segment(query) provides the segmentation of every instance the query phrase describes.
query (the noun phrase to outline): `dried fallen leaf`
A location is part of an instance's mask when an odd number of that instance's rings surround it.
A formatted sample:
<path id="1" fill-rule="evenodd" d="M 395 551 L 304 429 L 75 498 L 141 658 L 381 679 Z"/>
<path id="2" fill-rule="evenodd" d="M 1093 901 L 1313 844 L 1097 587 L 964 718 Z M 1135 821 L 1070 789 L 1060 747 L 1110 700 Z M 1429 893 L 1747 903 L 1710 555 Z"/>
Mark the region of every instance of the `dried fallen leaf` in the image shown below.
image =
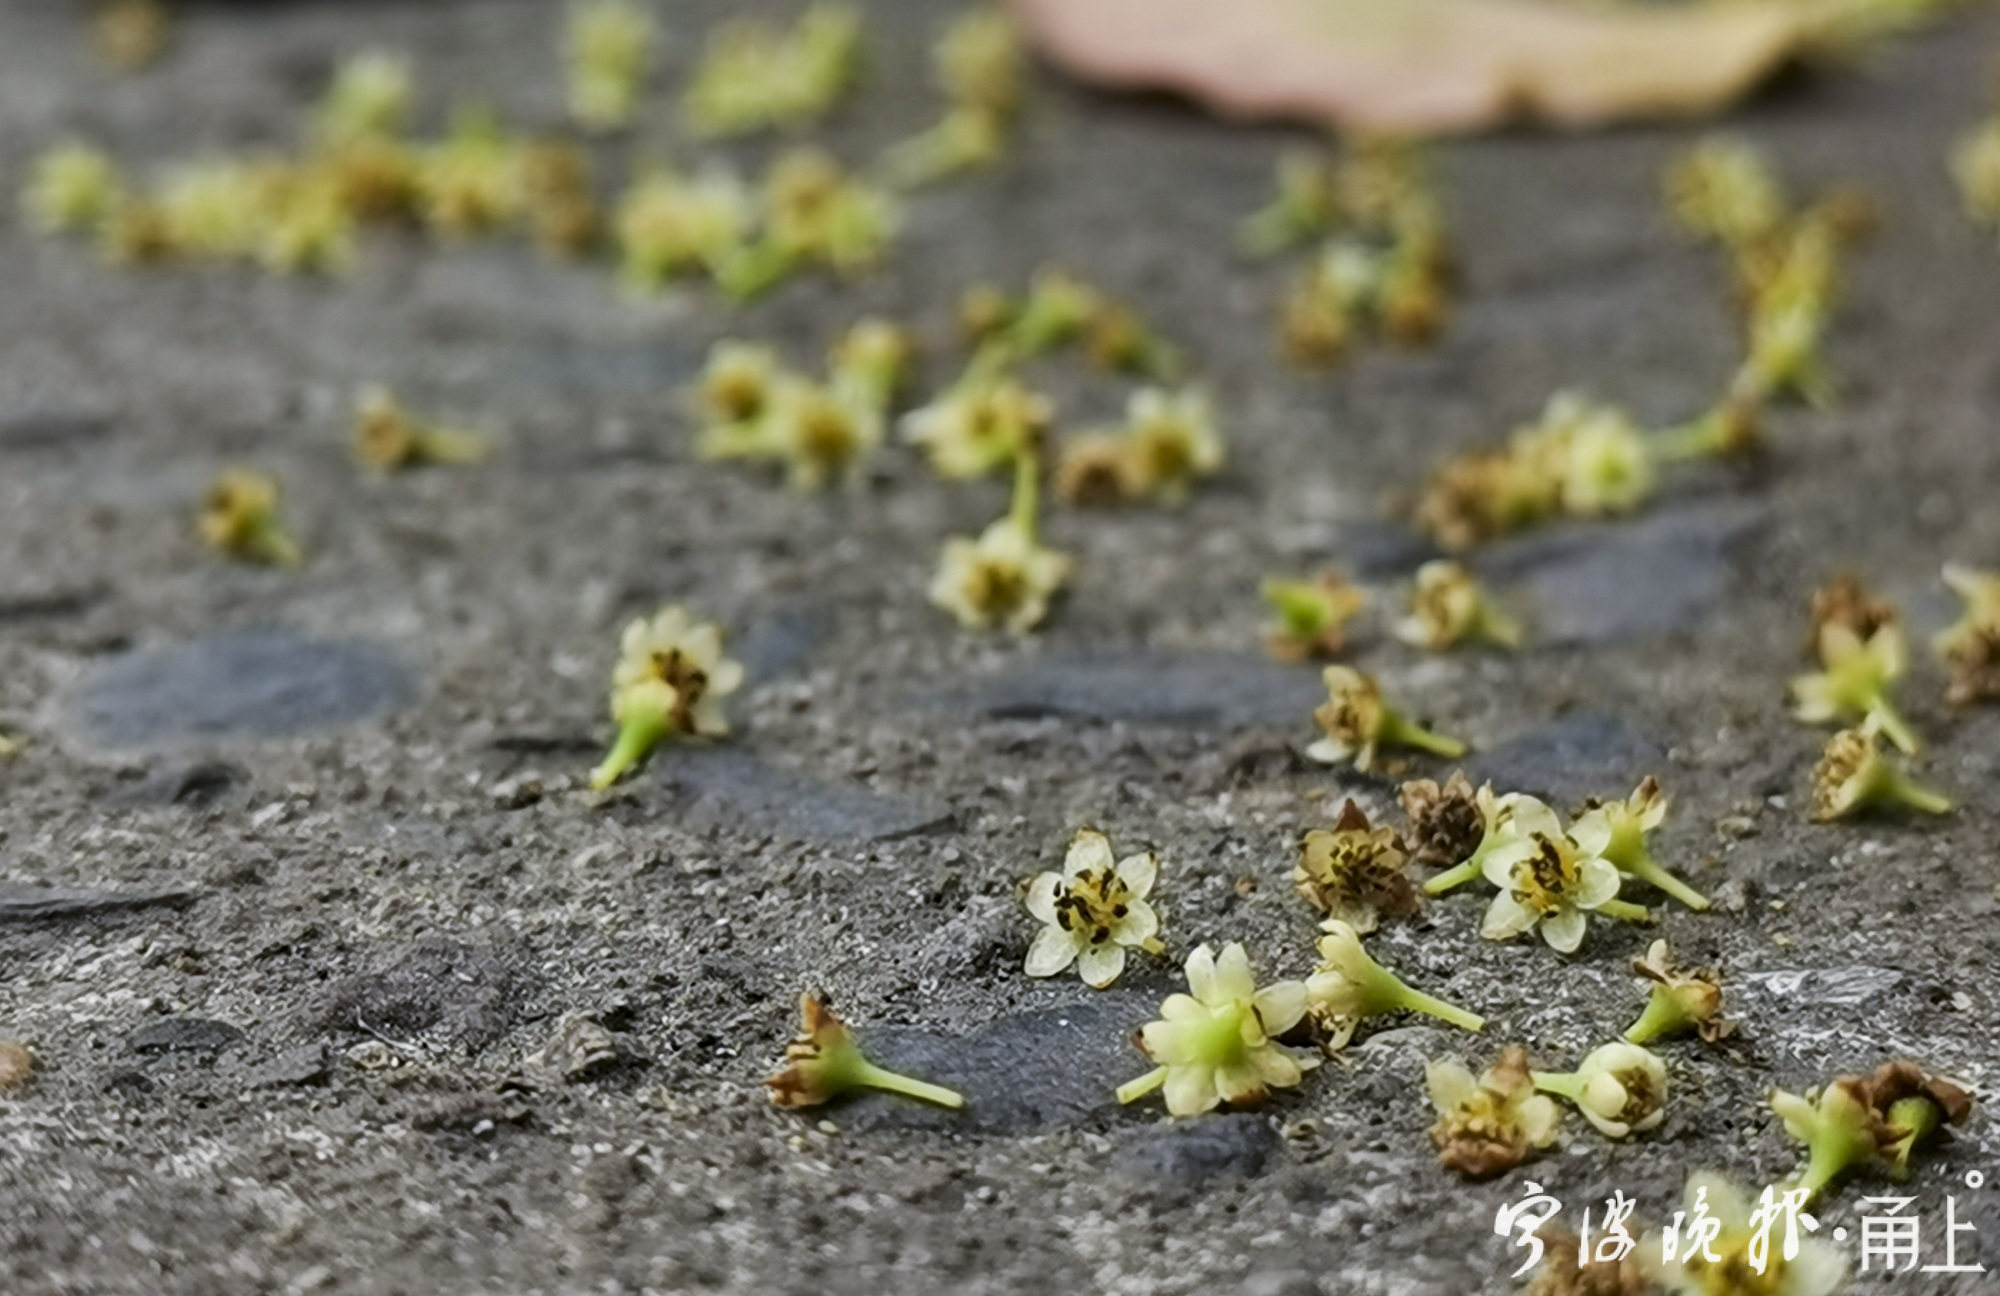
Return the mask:
<path id="1" fill-rule="evenodd" d="M 1425 134 L 1480 129 L 1519 117 L 1579 128 L 1625 119 L 1699 115 L 1733 102 L 1823 34 L 1838 12 L 1820 0 L 1714 0 L 1671 7 L 1553 0 L 1157 0 L 1009 0 L 1043 51 L 1082 79 L 1119 87 L 1177 91 L 1231 118 L 1304 119 L 1352 129 Z"/>

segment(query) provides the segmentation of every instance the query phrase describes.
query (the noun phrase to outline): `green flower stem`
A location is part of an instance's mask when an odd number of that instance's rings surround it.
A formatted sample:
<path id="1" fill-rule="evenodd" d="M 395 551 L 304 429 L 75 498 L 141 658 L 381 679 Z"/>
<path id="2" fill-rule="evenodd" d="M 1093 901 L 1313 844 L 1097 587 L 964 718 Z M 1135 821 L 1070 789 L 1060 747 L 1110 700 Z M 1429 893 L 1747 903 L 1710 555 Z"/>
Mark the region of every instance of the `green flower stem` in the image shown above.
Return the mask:
<path id="1" fill-rule="evenodd" d="M 1868 1131 L 1855 1125 L 1824 1119 L 1818 1123 L 1809 1141 L 1807 1165 L 1796 1178 L 1795 1183 L 1808 1192 L 1808 1202 L 1817 1198 L 1822 1191 L 1853 1166 L 1864 1164 L 1876 1155 L 1876 1146 Z"/>
<path id="2" fill-rule="evenodd" d="M 1473 855 L 1465 861 L 1434 876 L 1423 883 L 1423 891 L 1432 896 L 1439 896 L 1476 880 L 1483 875 L 1484 864 L 1483 851 L 1475 851 Z"/>
<path id="3" fill-rule="evenodd" d="M 868 1088 L 901 1095 L 950 1109 L 964 1108 L 965 1101 L 962 1095 L 953 1090 L 890 1071 L 859 1057 L 853 1064 L 848 1080 L 852 1087 Z"/>
<path id="4" fill-rule="evenodd" d="M 422 427 L 417 430 L 415 442 L 416 457 L 423 461 L 440 464 L 463 464 L 474 463 L 484 459 L 488 451 L 488 443 L 484 437 L 474 432 L 448 427 Z"/>
<path id="5" fill-rule="evenodd" d="M 1643 1045 L 1653 1040 L 1681 1032 L 1695 1023 L 1681 1002 L 1666 986 L 1657 986 L 1653 991 L 1642 1014 L 1624 1034 L 1624 1038 L 1631 1043 Z"/>
<path id="6" fill-rule="evenodd" d="M 1161 1088 L 1167 1079 L 1168 1071 L 1166 1067 L 1162 1066 L 1118 1087 L 1116 1097 L 1121 1104 L 1128 1104 L 1138 1100 Z"/>
<path id="7" fill-rule="evenodd" d="M 1643 906 L 1620 900 L 1612 899 L 1598 906 L 1594 911 L 1606 917 L 1617 920 L 1644 923 L 1649 923 L 1653 920 L 1650 911 Z"/>
<path id="8" fill-rule="evenodd" d="M 1035 446 L 1024 444 L 1016 451 L 1013 496 L 1009 517 L 1031 545 L 1038 542 L 1040 458 Z"/>
<path id="9" fill-rule="evenodd" d="M 593 790 L 601 791 L 609 787 L 652 752 L 671 732 L 671 718 L 656 711 L 642 709 L 623 722 L 613 748 L 591 776 L 590 784 Z"/>
<path id="10" fill-rule="evenodd" d="M 1913 729 L 1894 708 L 1885 695 L 1878 695 L 1867 710 L 1867 717 L 1890 742 L 1905 754 L 1915 754 L 1920 748 L 1921 742 Z"/>
<path id="11" fill-rule="evenodd" d="M 1530 1078 L 1535 1088 L 1580 1103 L 1586 1082 L 1580 1072 L 1559 1073 L 1555 1072 L 1531 1071 Z"/>
<path id="12" fill-rule="evenodd" d="M 243 544 L 243 552 L 257 560 L 275 566 L 290 567 L 299 565 L 302 555 L 297 544 L 274 519 L 266 519 L 256 525 Z"/>
<path id="13" fill-rule="evenodd" d="M 1420 991 L 1402 985 L 1402 997 L 1397 1006 L 1407 1010 L 1427 1015 L 1469 1032 L 1477 1033 L 1483 1029 L 1486 1020 L 1481 1016 Z"/>
<path id="14" fill-rule="evenodd" d="M 1633 853 L 1613 861 L 1622 872 L 1651 886 L 1697 911 L 1707 910 L 1711 905 L 1710 900 L 1661 866 L 1642 845 Z"/>
<path id="15" fill-rule="evenodd" d="M 1890 770 L 1885 777 L 1881 789 L 1883 796 L 1929 814 L 1948 814 L 1955 808 L 1955 803 L 1944 795 L 1923 786 L 1898 771 Z"/>
<path id="16" fill-rule="evenodd" d="M 1467 754 L 1468 746 L 1460 741 L 1428 730 L 1399 716 L 1391 715 L 1385 718 L 1382 741 L 1424 751 L 1449 759 L 1455 759 Z"/>

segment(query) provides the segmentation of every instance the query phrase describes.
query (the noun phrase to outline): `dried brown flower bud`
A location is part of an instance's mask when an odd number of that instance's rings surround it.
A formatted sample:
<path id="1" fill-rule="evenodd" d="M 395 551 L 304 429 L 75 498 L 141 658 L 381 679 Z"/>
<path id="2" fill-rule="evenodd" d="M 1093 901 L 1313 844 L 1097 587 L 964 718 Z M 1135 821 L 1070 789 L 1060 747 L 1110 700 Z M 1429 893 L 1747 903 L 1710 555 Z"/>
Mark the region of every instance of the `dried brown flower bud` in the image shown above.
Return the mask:
<path id="1" fill-rule="evenodd" d="M 1410 823 L 1404 842 L 1420 862 L 1449 866 L 1468 860 L 1484 838 L 1486 830 L 1485 815 L 1478 804 L 1477 793 L 1461 769 L 1441 787 L 1431 779 L 1403 783 L 1400 792 L 1401 805 Z"/>
<path id="2" fill-rule="evenodd" d="M 1818 655 L 1822 629 L 1831 623 L 1846 626 L 1865 642 L 1879 629 L 1898 621 L 1898 614 L 1893 605 L 1872 596 L 1858 576 L 1851 572 L 1840 572 L 1814 592 L 1811 602 L 1812 625 L 1805 645 L 1808 656 Z"/>

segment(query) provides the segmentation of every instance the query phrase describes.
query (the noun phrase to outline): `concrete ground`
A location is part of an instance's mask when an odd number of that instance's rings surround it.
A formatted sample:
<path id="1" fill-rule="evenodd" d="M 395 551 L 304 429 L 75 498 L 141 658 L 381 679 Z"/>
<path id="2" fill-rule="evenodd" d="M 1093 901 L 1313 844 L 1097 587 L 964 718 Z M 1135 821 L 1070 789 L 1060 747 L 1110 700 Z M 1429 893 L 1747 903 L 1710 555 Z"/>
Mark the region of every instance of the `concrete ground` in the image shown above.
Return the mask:
<path id="1" fill-rule="evenodd" d="M 1706 404 L 1737 353 L 1722 267 L 1666 226 L 1656 176 L 1694 129 L 1507 135 L 1441 147 L 1437 167 L 1465 266 L 1460 312 L 1434 351 L 1368 353 L 1337 373 L 1297 374 L 1275 359 L 1269 319 L 1288 270 L 1233 257 L 1233 223 L 1263 200 L 1284 133 L 1223 127 L 1169 102 L 1110 98 L 1039 78 L 1005 167 L 917 197 L 883 272 L 855 286 L 807 278 L 740 312 L 697 287 L 634 302 L 600 264 L 552 265 L 514 241 L 452 247 L 383 234 L 335 284 L 204 267 L 125 272 L 0 217 L 0 725 L 30 742 L 0 773 L 0 1033 L 32 1044 L 38 1076 L 0 1099 L 0 1289 L 9 1293 L 468 1292 L 1463 1293 L 1513 1290 L 1492 1215 L 1536 1181 L 1580 1211 L 1620 1189 L 1658 1226 L 1695 1167 L 1766 1183 L 1795 1163 L 1763 1096 L 1906 1055 L 1986 1089 L 1995 1082 L 2000 712 L 1946 710 L 1936 665 L 1920 658 L 1905 697 L 1930 742 L 1922 772 L 1964 804 L 1940 822 L 1815 826 L 1801 813 L 1821 735 L 1786 716 L 1810 588 L 1841 566 L 1865 572 L 1925 635 L 1953 614 L 1935 576 L 1944 560 L 2000 564 L 2000 248 L 1961 219 L 1941 161 L 1949 137 L 1982 114 L 2000 22 L 1980 12 L 1886 50 L 1852 74 L 1785 85 L 1733 119 L 1804 190 L 1852 180 L 1884 207 L 1830 342 L 1838 405 L 1776 414 L 1764 466 L 1678 478 L 1644 518 L 1503 545 L 1486 570 L 1543 628 L 1528 652 L 1425 658 L 1370 634 L 1355 659 L 1476 749 L 1474 773 L 1571 803 L 1657 773 L 1675 797 L 1662 854 L 1719 901 L 1709 915 L 1663 907 L 1658 931 L 1725 972 L 1735 1039 L 1665 1044 L 1673 1095 L 1661 1130 L 1617 1145 L 1569 1116 L 1560 1149 L 1493 1184 L 1465 1186 L 1436 1165 L 1422 1061 L 1520 1043 L 1562 1067 L 1623 1028 L 1641 1000 L 1627 967 L 1651 933 L 1600 928 L 1574 958 L 1476 938 L 1482 900 L 1457 896 L 1371 939 L 1385 964 L 1492 1019 L 1481 1039 L 1393 1019 L 1262 1110 L 1168 1125 L 1155 1103 L 1119 1110 L 1110 1089 L 1146 1067 L 1130 1043 L 1199 941 L 1243 940 L 1266 976 L 1308 971 L 1314 922 L 1287 882 L 1296 838 L 1352 797 L 1387 815 L 1393 784 L 1303 762 L 1317 679 L 1261 657 L 1257 579 L 1337 560 L 1393 595 L 1424 549 L 1382 515 L 1438 455 L 1502 435 L 1559 387 L 1579 386 L 1664 424 Z M 888 312 L 919 330 L 933 388 L 953 373 L 952 303 L 978 277 L 1017 283 L 1041 263 L 1066 264 L 1134 305 L 1183 346 L 1225 417 L 1230 468 L 1182 510 L 1052 515 L 1049 536 L 1078 560 L 1072 592 L 1031 642 L 967 637 L 923 599 L 940 543 L 999 514 L 999 484 L 946 485 L 897 447 L 858 493 L 800 499 L 760 473 L 695 462 L 679 395 L 715 337 L 765 338 L 805 365 L 859 313 Z M 57 137 L 86 135 L 135 167 L 289 141 L 334 59 L 379 43 L 417 58 L 426 124 L 469 95 L 526 128 L 560 122 L 554 6 L 526 1 L 192 5 L 166 62 L 117 82 L 91 70 L 77 5 L 0 6 L 0 185 Z M 666 757 L 602 807 L 585 794 L 619 625 L 672 599 L 723 622 L 751 674 L 728 746 Z M 1169 959 L 1138 960 L 1113 992 L 1023 978 L 1020 888 L 1083 823 L 1159 853 Z M 806 985 L 826 987 L 874 1052 L 971 1096 L 959 1117 L 874 1099 L 800 1116 L 763 1097 Z M 859 161 L 932 118 L 923 51 L 951 5 L 882 0 L 868 7 L 869 81 L 816 138 Z M 499 454 L 481 469 L 369 480 L 346 458 L 346 402 L 367 381 L 498 430 Z M 277 474 L 310 560 L 292 573 L 230 567 L 196 546 L 189 511 L 215 470 L 236 461 Z M 1994 1127 L 1981 1113 L 1913 1179 L 1935 1249 L 1951 1194 L 1989 1267 L 2000 1260 Z M 1126 384 L 1059 362 L 1037 370 L 1070 430 L 1116 415 Z M 635 138 L 601 150 L 608 184 L 637 156 L 694 157 L 660 92 Z M 663 4 L 677 86 L 723 3 Z M 1996 1279 L 1912 1274 L 1857 1279 L 1855 1290 L 1981 1293 Z M 1820 1220 L 1852 1229 L 1878 1185 L 1835 1192 Z"/>

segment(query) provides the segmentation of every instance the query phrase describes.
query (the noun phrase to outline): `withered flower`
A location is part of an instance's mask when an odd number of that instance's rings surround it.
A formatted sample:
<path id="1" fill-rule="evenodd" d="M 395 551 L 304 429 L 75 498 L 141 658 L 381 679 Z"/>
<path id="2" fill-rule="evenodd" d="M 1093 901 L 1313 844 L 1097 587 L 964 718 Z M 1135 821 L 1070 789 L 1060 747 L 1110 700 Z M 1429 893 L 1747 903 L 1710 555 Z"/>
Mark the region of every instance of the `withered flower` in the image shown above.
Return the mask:
<path id="1" fill-rule="evenodd" d="M 1633 971 L 1653 986 L 1644 1012 L 1625 1033 L 1626 1040 L 1637 1045 L 1692 1029 L 1706 1042 L 1714 1043 L 1732 1034 L 1737 1024 L 1721 1016 L 1722 998 L 1719 977 L 1713 971 L 1691 971 L 1675 967 L 1671 962 L 1671 950 L 1666 939 L 1658 939 L 1649 948 L 1645 958 L 1633 961 Z"/>
<path id="2" fill-rule="evenodd" d="M 820 997 L 808 992 L 801 996 L 802 1030 L 786 1048 L 786 1067 L 766 1081 L 773 1105 L 792 1108 L 822 1105 L 855 1090 L 872 1089 L 901 1095 L 951 1109 L 963 1108 L 965 1098 L 955 1091 L 886 1070 L 870 1061 L 855 1042 L 846 1026 Z"/>
<path id="3" fill-rule="evenodd" d="M 1332 830 L 1312 830 L 1304 837 L 1292 879 L 1307 902 L 1330 917 L 1345 921 L 1362 933 L 1375 930 L 1382 915 L 1409 917 L 1421 910 L 1422 894 L 1404 871 L 1409 858 L 1395 830 L 1372 826 L 1365 811 L 1349 798 Z"/>
<path id="4" fill-rule="evenodd" d="M 1533 1152 L 1553 1145 L 1561 1119 L 1559 1106 L 1533 1086 L 1527 1052 L 1519 1046 L 1508 1046 L 1492 1066 L 1477 1077 L 1457 1059 L 1426 1063 L 1426 1082 L 1429 1096 L 1440 1117 L 1428 1130 L 1443 1165 L 1471 1179 L 1484 1180 L 1522 1165 Z"/>
<path id="5" fill-rule="evenodd" d="M 1776 1090 L 1769 1100 L 1791 1137 L 1807 1145 L 1808 1160 L 1795 1182 L 1814 1197 L 1848 1171 L 1875 1165 L 1899 1181 L 1907 1175 L 1911 1154 L 1950 1125 L 1961 1124 L 1971 1112 L 1972 1101 L 1967 1089 L 1949 1080 L 1930 1075 L 1914 1062 L 1902 1060 L 1883 1065 L 1871 1077 L 1847 1076 L 1804 1096 Z"/>
<path id="6" fill-rule="evenodd" d="M 1448 866 L 1460 864 L 1471 858 L 1487 835 L 1487 821 L 1476 791 L 1460 769 L 1442 787 L 1433 780 L 1419 780 L 1402 783 L 1398 797 L 1409 824 L 1401 838 L 1418 861 Z"/>

